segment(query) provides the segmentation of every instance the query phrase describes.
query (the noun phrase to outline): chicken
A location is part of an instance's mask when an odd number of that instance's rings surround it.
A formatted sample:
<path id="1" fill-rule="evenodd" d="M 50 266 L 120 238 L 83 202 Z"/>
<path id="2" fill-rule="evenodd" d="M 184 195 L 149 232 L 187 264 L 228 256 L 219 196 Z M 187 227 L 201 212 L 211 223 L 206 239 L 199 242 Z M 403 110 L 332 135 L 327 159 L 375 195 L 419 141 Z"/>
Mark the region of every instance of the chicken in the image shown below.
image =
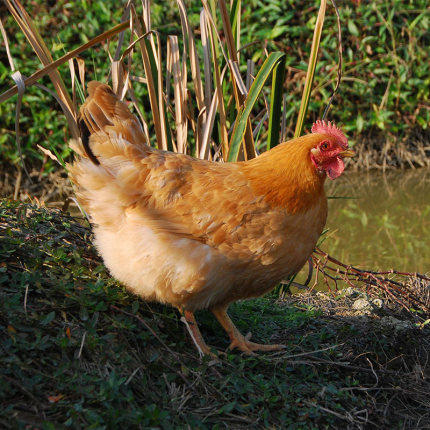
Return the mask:
<path id="1" fill-rule="evenodd" d="M 71 146 L 79 155 L 69 169 L 78 199 L 89 215 L 93 226 L 96 246 L 111 274 L 143 299 L 173 305 L 182 313 L 198 350 L 205 355 L 210 353 L 194 318 L 194 311 L 201 309 L 210 309 L 231 339 L 231 346 L 251 355 L 255 351 L 279 350 L 284 345 L 262 345 L 252 342 L 241 334 L 227 314 L 228 305 L 237 300 L 260 296 L 271 290 L 282 280 L 298 272 L 310 256 L 326 222 L 327 202 L 324 189 L 326 175 L 333 179 L 339 176 L 344 168 L 343 158 L 353 156 L 345 136 L 335 125 L 319 121 L 313 126 L 311 134 L 283 143 L 252 160 L 234 163 L 218 163 L 193 158 L 187 155 L 158 150 L 147 145 L 139 121 L 105 84 L 90 82 L 88 86 L 89 96 L 80 111 L 80 124 L 83 131 L 81 141 L 72 141 Z"/>

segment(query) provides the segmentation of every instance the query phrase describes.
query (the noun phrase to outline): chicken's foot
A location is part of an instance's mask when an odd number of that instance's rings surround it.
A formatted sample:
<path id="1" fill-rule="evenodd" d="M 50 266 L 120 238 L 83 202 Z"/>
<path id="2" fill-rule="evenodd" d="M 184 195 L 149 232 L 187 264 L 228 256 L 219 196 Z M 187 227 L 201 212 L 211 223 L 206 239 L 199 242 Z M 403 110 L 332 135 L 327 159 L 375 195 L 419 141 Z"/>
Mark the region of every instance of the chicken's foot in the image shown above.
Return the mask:
<path id="1" fill-rule="evenodd" d="M 227 307 L 222 307 L 218 308 L 210 309 L 219 322 L 226 331 L 230 338 L 231 342 L 229 349 L 237 348 L 241 351 L 249 355 L 255 355 L 254 351 L 272 351 L 279 350 L 285 348 L 285 345 L 277 344 L 267 345 L 255 343 L 248 340 L 248 336 L 243 336 L 234 324 L 230 318 L 227 313 Z"/>
<path id="2" fill-rule="evenodd" d="M 183 315 L 181 319 L 185 324 L 190 335 L 200 355 L 200 356 L 207 355 L 214 356 L 210 349 L 206 343 L 200 331 L 194 316 L 193 312 L 187 311 L 181 311 L 182 315 Z"/>

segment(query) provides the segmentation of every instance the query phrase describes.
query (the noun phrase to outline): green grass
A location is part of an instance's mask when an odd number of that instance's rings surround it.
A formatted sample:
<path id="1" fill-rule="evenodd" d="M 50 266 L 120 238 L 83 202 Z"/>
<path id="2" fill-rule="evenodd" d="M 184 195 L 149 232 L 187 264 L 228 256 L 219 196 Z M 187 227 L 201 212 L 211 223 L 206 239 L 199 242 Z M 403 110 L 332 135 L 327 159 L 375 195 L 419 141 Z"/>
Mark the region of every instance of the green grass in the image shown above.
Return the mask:
<path id="1" fill-rule="evenodd" d="M 410 128 L 427 129 L 430 121 L 430 112 L 424 103 L 429 98 L 430 67 L 426 58 L 427 47 L 430 42 L 429 30 L 430 18 L 426 1 L 404 2 L 397 0 L 378 0 L 373 2 L 353 1 L 339 3 L 344 51 L 344 65 L 343 82 L 332 113 L 334 120 L 341 122 L 354 138 L 383 131 L 392 135 L 407 135 Z M 286 52 L 288 65 L 305 71 L 309 48 L 311 31 L 315 22 L 318 2 L 303 3 L 297 0 L 273 0 L 269 2 L 258 0 L 251 0 L 243 19 L 247 24 L 246 31 L 256 39 L 270 38 L 279 50 Z M 321 115 L 336 77 L 336 56 L 335 17 L 329 4 L 321 43 L 322 54 L 317 64 L 316 83 L 310 108 L 313 115 Z M 287 80 L 287 97 L 290 119 L 295 120 L 298 101 L 296 82 Z M 262 54 L 256 52 L 254 58 Z"/>
<path id="2" fill-rule="evenodd" d="M 429 342 L 429 331 L 413 329 L 406 334 L 387 329 L 362 317 L 347 317 L 335 312 L 329 317 L 325 312 L 328 302 L 306 304 L 299 300 L 278 304 L 272 296 L 234 304 L 229 313 L 244 333 L 251 331 L 257 341 L 286 343 L 287 350 L 280 354 L 246 357 L 231 351 L 217 361 L 199 358 L 176 312 L 171 308 L 144 302 L 128 292 L 109 276 L 92 246 L 90 229 L 61 212 L 3 200 L 0 206 L 0 372 L 0 426 L 7 429 L 30 428 L 171 428 L 343 428 L 372 422 L 385 428 L 410 428 L 419 422 L 425 426 L 425 413 L 428 407 L 428 381 L 422 378 L 428 370 L 425 357 Z M 196 315 L 207 342 L 219 350 L 224 350 L 228 344 L 226 336 L 209 312 L 203 311 Z"/>
<path id="3" fill-rule="evenodd" d="M 342 124 L 354 143 L 370 138 L 371 145 L 380 150 L 388 140 L 395 146 L 401 141 L 428 140 L 430 68 L 427 59 L 427 47 L 429 43 L 429 16 L 425 0 L 406 3 L 399 0 L 379 0 L 371 3 L 351 1 L 341 5 L 344 47 L 344 69 L 343 82 L 329 118 Z M 264 59 L 263 42 L 267 40 L 267 50 L 285 52 L 287 71 L 283 89 L 286 94 L 286 108 L 287 138 L 293 135 L 303 89 L 303 83 L 318 6 L 318 2 L 303 3 L 296 0 L 252 0 L 242 6 L 241 39 L 243 45 L 252 42 L 258 42 L 246 48 L 243 54 L 254 59 L 259 67 Z M 122 12 L 116 1 L 81 1 L 48 3 L 37 1 L 26 5 L 54 57 L 57 58 L 119 22 Z M 33 87 L 25 93 L 21 119 L 22 141 L 24 156 L 30 168 L 43 169 L 43 176 L 58 167 L 37 150 L 36 144 L 56 147 L 66 160 L 70 154 L 66 144 L 69 137 L 66 120 L 50 96 Z M 321 116 L 335 82 L 337 59 L 335 18 L 332 9 L 328 6 L 313 89 L 305 128 L 309 129 L 312 121 Z M 2 14 L 16 68 L 27 77 L 41 66 L 6 9 L 2 5 Z M 20 162 L 15 144 L 14 123 L 16 96 L 5 103 L 0 104 L 0 163 L 9 169 Z M 152 26 L 159 31 L 164 47 L 167 34 L 180 34 L 180 21 L 176 1 L 166 0 L 152 3 Z M 82 54 L 87 66 L 87 79 L 107 79 L 108 66 L 106 46 L 98 46 Z M 13 84 L 3 46 L 0 69 L 1 93 Z M 191 26 L 196 29 L 199 23 L 200 1 L 186 1 Z M 137 98 L 142 101 L 144 112 L 150 112 L 149 102 L 143 85 L 135 85 Z M 59 69 L 67 87 L 71 87 L 68 66 L 64 65 Z M 259 138 L 263 143 L 267 137 L 265 126 Z M 142 76 L 140 65 L 132 73 Z M 112 41 L 110 49 L 112 54 L 116 41 Z M 51 86 L 47 78 L 42 82 Z M 265 88 L 267 98 L 270 90 Z"/>

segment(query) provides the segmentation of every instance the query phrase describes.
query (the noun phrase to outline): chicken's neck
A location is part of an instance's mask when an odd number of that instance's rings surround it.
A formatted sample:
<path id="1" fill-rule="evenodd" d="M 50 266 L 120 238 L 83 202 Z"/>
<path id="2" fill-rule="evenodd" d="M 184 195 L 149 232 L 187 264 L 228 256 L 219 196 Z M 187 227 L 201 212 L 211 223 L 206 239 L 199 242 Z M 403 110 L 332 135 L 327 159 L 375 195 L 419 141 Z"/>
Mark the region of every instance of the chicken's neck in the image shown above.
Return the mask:
<path id="1" fill-rule="evenodd" d="M 265 201 L 275 207 L 283 207 L 291 214 L 304 212 L 317 204 L 326 204 L 324 189 L 325 174 L 321 175 L 314 167 L 310 158 L 310 149 L 317 144 L 317 135 L 308 135 L 281 144 L 257 158 L 243 163 L 243 171 L 248 178 L 255 193 L 264 197 Z"/>

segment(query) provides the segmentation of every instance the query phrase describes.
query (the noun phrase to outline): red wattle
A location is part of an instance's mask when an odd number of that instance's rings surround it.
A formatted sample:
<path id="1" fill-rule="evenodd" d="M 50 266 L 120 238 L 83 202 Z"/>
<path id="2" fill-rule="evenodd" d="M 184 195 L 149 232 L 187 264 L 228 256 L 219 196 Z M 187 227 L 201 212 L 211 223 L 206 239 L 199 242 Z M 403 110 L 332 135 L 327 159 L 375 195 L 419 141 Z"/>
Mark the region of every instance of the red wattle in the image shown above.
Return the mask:
<path id="1" fill-rule="evenodd" d="M 327 174 L 329 178 L 333 180 L 340 176 L 344 170 L 345 166 L 343 161 L 341 157 L 336 157 L 330 160 L 330 162 L 326 163 L 325 163 L 323 167 Z"/>

